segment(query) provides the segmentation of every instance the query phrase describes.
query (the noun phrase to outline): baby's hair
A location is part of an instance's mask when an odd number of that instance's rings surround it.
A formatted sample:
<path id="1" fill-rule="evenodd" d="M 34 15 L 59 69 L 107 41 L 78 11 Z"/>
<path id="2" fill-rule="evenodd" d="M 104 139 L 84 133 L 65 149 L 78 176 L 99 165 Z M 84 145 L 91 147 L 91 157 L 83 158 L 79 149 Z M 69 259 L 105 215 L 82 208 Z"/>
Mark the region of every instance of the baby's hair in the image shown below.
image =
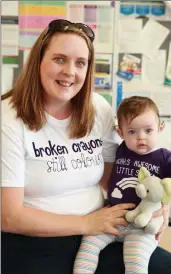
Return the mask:
<path id="1" fill-rule="evenodd" d="M 141 96 L 130 96 L 132 97 L 125 98 L 120 104 L 118 108 L 117 113 L 118 126 L 120 129 L 123 120 L 125 120 L 130 123 L 131 123 L 132 120 L 138 116 L 149 110 L 153 110 L 156 114 L 160 122 L 160 120 L 159 111 L 157 106 L 150 98 Z"/>

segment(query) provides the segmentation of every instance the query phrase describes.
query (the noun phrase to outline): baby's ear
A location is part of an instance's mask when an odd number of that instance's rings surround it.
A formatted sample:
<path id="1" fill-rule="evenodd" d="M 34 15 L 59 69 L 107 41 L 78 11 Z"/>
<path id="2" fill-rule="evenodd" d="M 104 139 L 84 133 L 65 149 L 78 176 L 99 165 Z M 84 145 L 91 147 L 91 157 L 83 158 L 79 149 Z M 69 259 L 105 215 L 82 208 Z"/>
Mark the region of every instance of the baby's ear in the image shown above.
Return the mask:
<path id="1" fill-rule="evenodd" d="M 162 132 L 165 126 L 165 122 L 163 120 L 161 123 L 160 121 L 159 128 L 159 132 Z"/>
<path id="2" fill-rule="evenodd" d="M 123 132 L 118 126 L 117 131 L 117 132 L 120 137 L 120 138 L 124 139 Z"/>

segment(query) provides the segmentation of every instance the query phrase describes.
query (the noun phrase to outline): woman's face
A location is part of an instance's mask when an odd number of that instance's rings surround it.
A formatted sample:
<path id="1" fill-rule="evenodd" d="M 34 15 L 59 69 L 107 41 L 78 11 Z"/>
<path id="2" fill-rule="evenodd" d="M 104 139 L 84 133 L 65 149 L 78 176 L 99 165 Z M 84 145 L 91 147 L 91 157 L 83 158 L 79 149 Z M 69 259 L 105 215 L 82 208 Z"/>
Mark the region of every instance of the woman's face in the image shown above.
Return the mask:
<path id="1" fill-rule="evenodd" d="M 51 41 L 46 51 L 42 60 L 40 68 L 40 72 L 41 82 L 44 89 L 46 105 L 64 104 L 65 105 L 79 92 L 83 85 L 86 77 L 88 66 L 89 49 L 84 39 L 78 35 L 69 33 L 58 33 L 53 36 Z"/>

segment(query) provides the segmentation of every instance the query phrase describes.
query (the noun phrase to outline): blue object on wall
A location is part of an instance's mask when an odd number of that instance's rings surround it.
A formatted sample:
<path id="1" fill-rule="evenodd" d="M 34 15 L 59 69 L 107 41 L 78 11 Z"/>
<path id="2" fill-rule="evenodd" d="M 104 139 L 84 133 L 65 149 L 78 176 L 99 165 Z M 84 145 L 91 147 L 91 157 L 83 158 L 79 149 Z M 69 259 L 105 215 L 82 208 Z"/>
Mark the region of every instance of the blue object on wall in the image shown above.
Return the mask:
<path id="1" fill-rule="evenodd" d="M 132 79 L 134 75 L 132 72 L 130 72 L 118 70 L 117 73 L 118 76 L 125 79 L 129 81 L 132 80 Z"/>
<path id="2" fill-rule="evenodd" d="M 127 5 L 125 5 L 121 3 L 120 9 L 120 13 L 124 15 L 130 15 L 134 13 L 134 5 L 133 4 Z"/>
<path id="3" fill-rule="evenodd" d="M 122 81 L 118 81 L 117 84 L 117 96 L 116 105 L 117 109 L 122 100 L 123 90 L 123 86 Z"/>
<path id="4" fill-rule="evenodd" d="M 137 4 L 136 7 L 136 14 L 138 14 L 140 16 L 147 16 L 150 12 L 150 5 L 145 5 Z"/>
<path id="5" fill-rule="evenodd" d="M 159 5 L 153 6 L 151 8 L 151 14 L 155 15 L 156 16 L 163 16 L 165 14 L 166 10 L 166 8 L 164 4 L 163 5 Z"/>

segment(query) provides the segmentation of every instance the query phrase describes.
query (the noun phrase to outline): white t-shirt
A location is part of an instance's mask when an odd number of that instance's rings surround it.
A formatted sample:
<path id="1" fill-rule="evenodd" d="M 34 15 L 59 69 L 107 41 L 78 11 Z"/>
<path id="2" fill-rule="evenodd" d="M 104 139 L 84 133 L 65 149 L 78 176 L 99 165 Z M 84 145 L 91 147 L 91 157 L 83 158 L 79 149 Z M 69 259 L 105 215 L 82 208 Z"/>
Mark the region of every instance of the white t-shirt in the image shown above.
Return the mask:
<path id="1" fill-rule="evenodd" d="M 90 135 L 86 137 L 78 139 L 68 139 L 67 128 L 70 118 L 63 120 L 58 120 L 47 114 L 47 123 L 38 132 L 30 131 L 26 125 L 21 120 L 16 118 L 16 110 L 9 105 L 9 99 L 2 101 L 2 113 L 3 117 L 2 122 L 2 187 L 24 187 L 24 205 L 33 207 L 60 214 L 86 214 L 103 206 L 103 197 L 99 183 L 104 170 L 104 162 L 114 162 L 117 145 L 115 141 L 117 137 L 113 131 L 113 122 L 112 111 L 110 106 L 103 97 L 93 92 L 93 101 L 96 111 L 95 123 Z"/>

